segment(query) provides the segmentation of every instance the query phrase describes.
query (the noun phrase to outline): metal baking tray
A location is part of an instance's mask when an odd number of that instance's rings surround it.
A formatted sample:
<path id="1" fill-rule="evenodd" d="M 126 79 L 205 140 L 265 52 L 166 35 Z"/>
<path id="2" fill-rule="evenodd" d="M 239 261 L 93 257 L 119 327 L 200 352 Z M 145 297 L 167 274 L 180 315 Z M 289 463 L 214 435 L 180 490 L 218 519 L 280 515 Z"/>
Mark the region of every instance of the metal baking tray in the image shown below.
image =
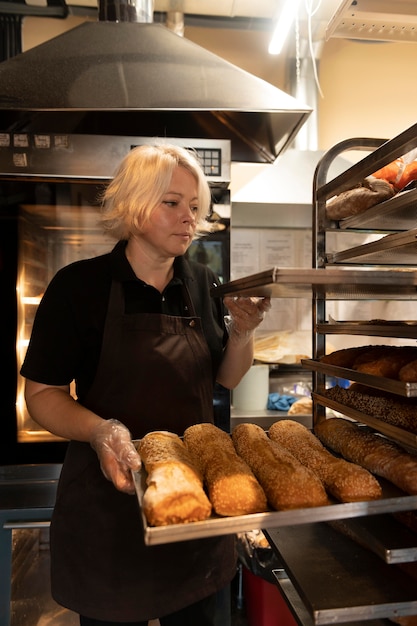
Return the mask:
<path id="1" fill-rule="evenodd" d="M 340 220 L 339 225 L 340 229 L 365 229 L 397 232 L 414 228 L 417 220 L 417 189 L 411 189 L 400 193 L 389 199 L 372 207 L 363 213 Z"/>
<path id="2" fill-rule="evenodd" d="M 347 263 L 366 263 L 381 264 L 413 266 L 417 265 L 417 228 L 413 230 L 387 235 L 376 241 L 368 243 L 341 251 L 326 254 L 326 262 L 332 264 Z"/>
<path id="3" fill-rule="evenodd" d="M 356 622 L 417 614 L 417 587 L 415 577 L 408 574 L 401 564 L 386 564 L 376 554 L 335 530 L 330 524 L 312 523 L 301 526 L 270 529 L 265 533 L 272 548 L 277 554 L 289 578 L 304 604 L 313 624 L 318 625 Z"/>
<path id="4" fill-rule="evenodd" d="M 294 585 L 288 577 L 286 573 L 282 574 L 283 570 L 272 570 L 272 573 L 275 577 L 279 588 L 283 596 L 293 615 L 295 616 L 297 623 L 303 626 L 314 626 L 314 621 L 311 615 L 308 611 Z M 393 622 L 387 619 L 368 619 L 360 619 L 353 622 L 344 622 L 345 626 L 392 626 Z"/>
<path id="5" fill-rule="evenodd" d="M 141 506 L 146 485 L 146 473 L 143 469 L 132 473 L 144 531 L 144 540 L 147 545 L 163 544 L 209 537 L 232 534 L 254 530 L 299 525 L 311 522 L 325 521 L 400 511 L 405 511 L 417 509 L 417 496 L 409 496 L 387 481 L 378 479 L 383 489 L 383 495 L 381 499 L 372 501 L 348 503 L 340 503 L 336 502 L 325 506 L 283 511 L 270 511 L 262 513 L 229 517 L 222 517 L 214 516 L 204 521 L 153 527 L 148 524 Z"/>
<path id="6" fill-rule="evenodd" d="M 407 397 L 417 397 L 417 383 L 405 382 L 374 375 L 367 374 L 351 369 L 323 363 L 321 361 L 313 359 L 302 359 L 300 364 L 307 369 L 335 377 L 364 384 L 368 386 L 399 395 Z"/>
<path id="7" fill-rule="evenodd" d="M 410 299 L 417 296 L 417 270 L 402 268 L 400 270 L 359 268 L 355 269 L 337 268 L 281 268 L 276 267 L 220 285 L 211 289 L 211 297 L 237 296 L 237 295 L 257 297 L 297 297 L 306 298 L 312 296 L 312 292 L 334 300 L 345 299 L 357 299 L 361 297 L 400 300 L 405 298 Z"/>
<path id="8" fill-rule="evenodd" d="M 358 335 L 373 336 L 417 339 L 417 321 L 390 321 L 382 320 L 360 321 L 328 321 L 330 322 L 317 323 L 317 332 L 323 334 L 351 334 Z"/>
<path id="9" fill-rule="evenodd" d="M 383 560 L 386 564 L 404 563 L 417 562 L 417 535 L 390 514 L 383 514 L 381 515 L 342 520 L 335 520 L 328 523 L 339 532 L 343 533 L 354 540 L 361 545 L 371 550 Z"/>
<path id="10" fill-rule="evenodd" d="M 313 398 L 316 402 L 348 417 L 360 423 L 363 423 L 400 444 L 414 451 L 417 451 L 417 435 L 388 423 L 381 420 L 376 417 L 365 414 L 353 408 L 316 393 L 312 393 Z"/>

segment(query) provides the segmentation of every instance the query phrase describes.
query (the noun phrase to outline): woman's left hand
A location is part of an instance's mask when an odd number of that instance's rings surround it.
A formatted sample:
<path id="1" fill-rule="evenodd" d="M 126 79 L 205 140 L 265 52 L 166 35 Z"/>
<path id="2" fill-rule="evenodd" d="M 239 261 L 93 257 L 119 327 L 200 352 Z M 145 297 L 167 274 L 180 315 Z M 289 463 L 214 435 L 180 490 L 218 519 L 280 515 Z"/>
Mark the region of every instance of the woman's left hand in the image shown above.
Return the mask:
<path id="1" fill-rule="evenodd" d="M 266 312 L 271 308 L 271 301 L 270 297 L 263 297 L 263 298 L 239 296 L 235 297 L 231 296 L 224 297 L 224 303 L 228 310 L 230 315 L 227 325 L 229 337 L 232 341 L 241 341 L 250 339 L 253 335 L 255 330 L 263 320 Z"/>

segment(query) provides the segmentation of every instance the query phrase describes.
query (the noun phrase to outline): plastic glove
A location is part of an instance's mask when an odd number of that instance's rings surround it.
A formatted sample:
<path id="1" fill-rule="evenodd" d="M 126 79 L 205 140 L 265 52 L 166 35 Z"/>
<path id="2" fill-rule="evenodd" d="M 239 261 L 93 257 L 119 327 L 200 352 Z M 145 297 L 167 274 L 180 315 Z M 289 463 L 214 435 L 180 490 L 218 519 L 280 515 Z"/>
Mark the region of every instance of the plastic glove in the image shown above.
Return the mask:
<path id="1" fill-rule="evenodd" d="M 138 470 L 141 466 L 141 459 L 132 441 L 130 432 L 121 422 L 112 419 L 102 421 L 93 431 L 90 441 L 91 446 L 97 453 L 100 463 L 101 469 L 105 477 L 112 482 L 118 490 L 132 494 L 134 493 L 134 486 L 131 474 L 131 470 Z"/>
<path id="2" fill-rule="evenodd" d="M 242 343 L 249 341 L 253 337 L 256 327 L 263 321 L 265 314 L 271 307 L 271 302 L 269 297 L 260 298 L 239 296 L 235 297 L 229 296 L 224 298 L 224 302 L 228 310 L 230 315 L 225 317 L 226 327 L 231 341 Z"/>

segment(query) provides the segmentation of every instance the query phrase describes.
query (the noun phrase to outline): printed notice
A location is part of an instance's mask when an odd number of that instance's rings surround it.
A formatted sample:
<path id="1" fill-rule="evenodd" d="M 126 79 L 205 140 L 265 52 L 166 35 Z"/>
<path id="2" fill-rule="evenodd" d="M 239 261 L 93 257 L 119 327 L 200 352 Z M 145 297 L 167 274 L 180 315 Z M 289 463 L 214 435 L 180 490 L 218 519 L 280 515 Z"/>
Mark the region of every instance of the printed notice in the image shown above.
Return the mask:
<path id="1" fill-rule="evenodd" d="M 231 248 L 231 280 L 235 280 L 255 273 L 259 272 L 259 230 L 255 229 L 232 229 L 230 242 Z"/>

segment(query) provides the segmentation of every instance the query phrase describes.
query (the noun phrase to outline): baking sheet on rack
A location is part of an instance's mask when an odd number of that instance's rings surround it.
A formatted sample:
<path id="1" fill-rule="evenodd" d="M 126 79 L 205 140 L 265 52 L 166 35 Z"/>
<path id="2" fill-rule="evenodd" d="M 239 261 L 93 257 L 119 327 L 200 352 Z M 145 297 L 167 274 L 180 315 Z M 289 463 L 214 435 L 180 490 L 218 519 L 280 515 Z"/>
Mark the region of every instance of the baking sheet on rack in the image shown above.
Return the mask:
<path id="1" fill-rule="evenodd" d="M 408 397 L 417 397 L 417 383 L 410 383 L 373 375 L 367 374 L 351 369 L 323 363 L 318 360 L 312 359 L 302 359 L 300 364 L 307 369 L 335 377 L 364 384 L 365 385 L 385 391 Z"/>
<path id="2" fill-rule="evenodd" d="M 353 408 L 316 393 L 312 394 L 314 400 L 338 413 L 369 426 L 382 434 L 394 440 L 401 445 L 411 449 L 417 452 L 417 435 L 381 420 L 376 417 L 365 414 Z"/>
<path id="3" fill-rule="evenodd" d="M 378 500 L 364 502 L 344 503 L 334 503 L 320 507 L 281 511 L 275 511 L 232 517 L 218 517 L 214 516 L 204 521 L 155 527 L 149 526 L 144 515 L 141 505 L 146 484 L 146 473 L 143 469 L 137 472 L 132 472 L 137 497 L 144 530 L 144 540 L 147 545 L 163 544 L 244 532 L 259 529 L 275 528 L 282 526 L 297 525 L 319 521 L 325 521 L 385 513 L 417 509 L 417 496 L 408 496 L 390 483 L 379 479 L 383 489 L 383 497 Z"/>

